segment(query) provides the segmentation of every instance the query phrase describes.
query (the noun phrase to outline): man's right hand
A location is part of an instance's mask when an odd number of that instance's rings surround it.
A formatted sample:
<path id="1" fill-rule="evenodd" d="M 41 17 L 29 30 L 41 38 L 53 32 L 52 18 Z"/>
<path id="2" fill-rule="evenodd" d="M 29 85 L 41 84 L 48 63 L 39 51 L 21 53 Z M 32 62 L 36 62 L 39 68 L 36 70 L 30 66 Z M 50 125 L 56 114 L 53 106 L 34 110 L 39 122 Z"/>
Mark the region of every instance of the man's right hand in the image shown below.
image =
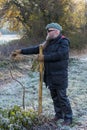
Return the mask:
<path id="1" fill-rule="evenodd" d="M 21 50 L 20 49 L 18 50 L 14 50 L 16 51 L 12 52 L 11 57 L 14 58 L 19 54 L 21 54 Z"/>

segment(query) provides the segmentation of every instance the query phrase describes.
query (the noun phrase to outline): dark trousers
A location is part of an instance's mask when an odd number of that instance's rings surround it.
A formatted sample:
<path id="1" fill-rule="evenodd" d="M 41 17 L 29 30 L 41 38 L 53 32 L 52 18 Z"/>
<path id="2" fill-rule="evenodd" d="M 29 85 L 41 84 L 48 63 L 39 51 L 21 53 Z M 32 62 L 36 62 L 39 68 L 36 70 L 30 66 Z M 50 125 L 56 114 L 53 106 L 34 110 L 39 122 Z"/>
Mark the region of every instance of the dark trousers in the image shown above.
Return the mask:
<path id="1" fill-rule="evenodd" d="M 61 90 L 55 89 L 50 89 L 51 96 L 53 100 L 55 113 L 56 113 L 55 116 L 60 119 L 64 118 L 63 119 L 65 120 L 70 119 L 72 120 L 72 112 L 69 100 L 66 94 L 66 89 L 59 89 Z"/>

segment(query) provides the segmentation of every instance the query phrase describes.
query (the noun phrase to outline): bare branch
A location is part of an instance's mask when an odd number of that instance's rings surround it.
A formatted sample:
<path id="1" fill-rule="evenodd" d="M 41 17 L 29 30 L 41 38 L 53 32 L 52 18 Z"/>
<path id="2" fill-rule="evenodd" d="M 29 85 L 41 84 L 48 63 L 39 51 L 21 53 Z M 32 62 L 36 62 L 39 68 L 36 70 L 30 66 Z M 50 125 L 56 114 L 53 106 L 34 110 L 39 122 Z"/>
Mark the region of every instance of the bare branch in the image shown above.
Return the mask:
<path id="1" fill-rule="evenodd" d="M 11 68 L 10 69 L 10 74 L 13 80 L 14 80 L 19 83 L 22 87 L 23 91 L 23 98 L 22 99 L 23 109 L 25 109 L 25 87 L 20 81 L 15 78 L 14 77 L 12 73 Z"/>

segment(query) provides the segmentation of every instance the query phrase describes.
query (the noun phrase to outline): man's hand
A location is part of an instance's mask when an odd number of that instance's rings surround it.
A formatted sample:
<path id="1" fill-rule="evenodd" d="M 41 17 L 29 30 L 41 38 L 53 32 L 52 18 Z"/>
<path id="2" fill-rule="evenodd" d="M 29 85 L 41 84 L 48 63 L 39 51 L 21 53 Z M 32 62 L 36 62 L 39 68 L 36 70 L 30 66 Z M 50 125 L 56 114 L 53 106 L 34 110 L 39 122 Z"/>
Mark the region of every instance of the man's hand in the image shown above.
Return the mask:
<path id="1" fill-rule="evenodd" d="M 41 62 L 45 61 L 44 60 L 44 55 L 42 55 L 38 54 L 37 60 Z"/>
<path id="2" fill-rule="evenodd" d="M 12 52 L 11 57 L 14 58 L 19 54 L 21 53 L 21 52 L 20 48 L 19 50 L 14 50 L 16 51 Z"/>

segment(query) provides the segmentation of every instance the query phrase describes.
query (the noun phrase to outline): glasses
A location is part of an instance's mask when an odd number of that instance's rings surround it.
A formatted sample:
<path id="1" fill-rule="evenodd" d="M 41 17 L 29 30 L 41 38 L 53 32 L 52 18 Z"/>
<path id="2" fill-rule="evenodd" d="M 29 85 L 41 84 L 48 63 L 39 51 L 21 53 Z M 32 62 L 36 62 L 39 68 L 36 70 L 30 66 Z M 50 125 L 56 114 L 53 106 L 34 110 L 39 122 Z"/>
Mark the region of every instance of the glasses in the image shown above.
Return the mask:
<path id="1" fill-rule="evenodd" d="M 54 31 L 56 30 L 47 30 L 48 33 Z"/>

